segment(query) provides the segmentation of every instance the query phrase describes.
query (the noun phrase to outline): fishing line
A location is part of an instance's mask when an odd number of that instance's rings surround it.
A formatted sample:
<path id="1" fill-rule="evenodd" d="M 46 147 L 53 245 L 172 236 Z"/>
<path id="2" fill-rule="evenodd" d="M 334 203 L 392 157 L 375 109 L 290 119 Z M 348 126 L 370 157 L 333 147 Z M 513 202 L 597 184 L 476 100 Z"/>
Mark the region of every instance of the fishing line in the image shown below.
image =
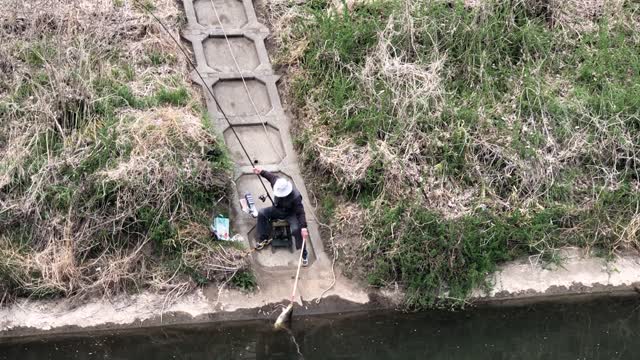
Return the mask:
<path id="1" fill-rule="evenodd" d="M 256 168 L 252 159 L 244 145 L 241 141 L 239 136 L 230 120 L 215 96 L 212 89 L 207 84 L 188 54 L 184 49 L 179 42 L 171 33 L 165 25 L 153 12 L 138 0 L 132 0 L 141 7 L 153 18 L 158 22 L 180 50 L 189 64 L 198 76 L 202 84 L 207 90 L 220 112 L 232 131 L 242 150 L 249 161 L 252 168 Z M 271 203 L 273 204 L 273 200 L 260 175 L 256 174 Z"/>
<path id="2" fill-rule="evenodd" d="M 280 161 L 284 161 L 284 156 L 280 154 L 278 150 L 271 140 L 264 121 L 251 95 L 241 69 L 232 48 L 230 41 L 213 0 L 209 0 L 225 40 L 229 52 L 242 81 L 246 93 L 256 114 L 257 114 L 263 129 L 264 135 L 268 141 L 272 149 L 280 159 Z M 337 257 L 335 251 L 334 252 L 332 258 L 332 263 L 331 267 L 333 278 L 332 283 L 324 290 L 316 301 L 316 303 L 319 303 L 326 293 L 333 288 L 337 280 L 334 268 Z M 312 218 L 320 225 L 324 226 L 330 230 L 332 244 L 333 242 L 333 231 L 329 226 L 319 221 L 315 215 L 315 207 L 308 206 L 314 211 L 310 212 Z M 308 201 L 306 205 L 310 205 Z"/>
<path id="3" fill-rule="evenodd" d="M 202 84 L 207 90 L 220 112 L 232 131 L 244 154 L 249 161 L 252 168 L 256 168 L 252 159 L 245 147 L 231 122 L 215 96 L 212 89 L 208 86 L 203 77 L 192 60 L 190 56 L 161 20 L 148 8 L 137 0 L 132 1 L 137 4 L 157 21 L 180 50 L 189 64 L 198 76 Z M 242 80 L 247 96 L 260 120 L 262 126 L 266 137 L 275 153 L 282 162 L 283 158 L 277 150 L 270 138 L 264 122 L 250 93 L 244 77 L 237 61 L 234 55 L 227 35 L 215 6 L 212 0 L 210 0 L 212 7 L 225 39 L 230 53 L 233 60 Z M 324 290 L 320 297 L 316 300 L 317 304 L 327 292 L 335 286 L 336 278 L 334 267 L 336 259 L 335 252 L 334 253 L 331 270 L 333 274 L 333 280 L 330 286 Z M 260 175 L 256 174 L 267 196 L 272 204 L 274 203 L 272 198 Z M 318 224 L 325 226 L 331 230 L 329 226 L 324 224 L 317 219 L 313 210 L 310 214 Z"/>
<path id="4" fill-rule="evenodd" d="M 213 0 L 210 0 L 211 5 L 221 30 L 226 42 L 229 52 L 233 61 L 242 81 L 248 99 L 249 99 L 252 106 L 261 123 L 265 136 L 274 152 L 279 157 L 280 161 L 284 161 L 284 156 L 280 154 L 278 150 L 272 141 L 270 137 L 266 127 L 266 123 L 259 112 L 255 103 L 251 95 L 247 85 L 246 81 L 233 50 L 227 34 L 225 30 L 218 12 Z"/>
<path id="5" fill-rule="evenodd" d="M 297 354 L 298 354 L 299 358 L 299 359 L 304 360 L 304 356 L 301 352 L 300 346 L 299 345 L 292 331 L 289 329 L 285 327 L 285 331 L 289 334 L 293 344 L 295 345 Z"/>

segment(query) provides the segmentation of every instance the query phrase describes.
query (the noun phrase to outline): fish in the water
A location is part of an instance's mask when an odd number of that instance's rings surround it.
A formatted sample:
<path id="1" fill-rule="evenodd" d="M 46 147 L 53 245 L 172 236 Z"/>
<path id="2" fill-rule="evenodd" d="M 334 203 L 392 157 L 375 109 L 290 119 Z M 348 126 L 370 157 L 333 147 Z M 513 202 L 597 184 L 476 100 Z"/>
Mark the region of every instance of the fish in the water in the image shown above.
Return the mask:
<path id="1" fill-rule="evenodd" d="M 287 307 L 283 309 L 282 313 L 279 315 L 274 324 L 274 329 L 279 329 L 285 326 L 285 322 L 289 319 L 292 313 L 293 307 L 293 303 L 290 303 Z"/>

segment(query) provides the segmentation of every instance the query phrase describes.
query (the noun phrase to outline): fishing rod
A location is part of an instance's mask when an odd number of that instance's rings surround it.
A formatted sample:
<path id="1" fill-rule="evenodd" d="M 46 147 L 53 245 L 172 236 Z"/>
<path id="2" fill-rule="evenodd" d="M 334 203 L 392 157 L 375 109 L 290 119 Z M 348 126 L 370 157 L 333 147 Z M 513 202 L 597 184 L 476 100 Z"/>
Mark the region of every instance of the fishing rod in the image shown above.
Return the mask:
<path id="1" fill-rule="evenodd" d="M 155 19 L 169 36 L 180 50 L 189 64 L 193 69 L 201 81 L 203 87 L 205 87 L 232 131 L 242 150 L 249 161 L 252 169 L 256 169 L 254 162 L 245 147 L 231 122 L 214 94 L 210 86 L 208 86 L 204 78 L 198 70 L 196 66 L 191 59 L 189 55 L 176 38 L 171 33 L 162 21 L 146 6 L 138 0 L 132 0 L 152 17 Z M 260 175 L 256 174 L 267 196 L 272 204 L 274 204 L 273 200 L 269 192 Z"/>
<path id="2" fill-rule="evenodd" d="M 253 169 L 256 169 L 254 163 L 240 139 L 232 124 L 216 98 L 211 88 L 207 86 L 204 79 L 191 59 L 184 49 L 159 18 L 157 18 L 153 12 L 137 0 L 133 0 L 133 2 L 138 4 L 158 22 L 171 38 L 181 51 L 202 82 L 202 85 L 206 87 L 208 92 L 223 116 L 241 147 L 245 155 L 249 161 Z M 282 313 L 278 317 L 274 325 L 276 329 L 285 327 L 285 322 L 292 319 L 293 307 L 303 256 L 304 251 L 303 249 L 300 253 L 297 270 L 292 293 L 289 305 L 283 309 Z M 259 178 L 260 182 L 272 204 L 274 203 L 260 175 L 256 174 Z M 308 236 L 308 232 L 304 231 L 302 235 L 303 239 L 302 244 L 302 249 L 306 248 L 305 247 Z M 250 97 L 250 93 L 246 95 Z"/>

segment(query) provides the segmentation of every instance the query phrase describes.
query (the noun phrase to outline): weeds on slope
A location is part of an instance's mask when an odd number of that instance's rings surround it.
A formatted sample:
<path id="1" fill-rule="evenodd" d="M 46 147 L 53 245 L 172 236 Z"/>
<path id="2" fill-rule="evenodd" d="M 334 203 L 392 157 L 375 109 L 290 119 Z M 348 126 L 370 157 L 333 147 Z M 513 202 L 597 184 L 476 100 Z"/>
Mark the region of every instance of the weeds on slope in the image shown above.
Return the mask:
<path id="1" fill-rule="evenodd" d="M 290 66 L 289 94 L 297 105 L 299 145 L 308 166 L 325 175 L 321 203 L 336 227 L 353 238 L 336 241 L 345 258 L 354 260 L 349 267 L 378 287 L 397 282 L 406 287 L 408 306 L 431 306 L 436 295 L 464 298 L 472 288 L 484 285 L 487 274 L 503 261 L 527 254 L 553 259 L 562 246 L 578 246 L 610 256 L 638 248 L 640 209 L 639 157 L 640 143 L 639 120 L 640 46 L 638 4 L 627 1 L 590 1 L 588 12 L 576 2 L 522 1 L 506 2 L 383 1 L 346 3 L 340 10 L 327 1 L 313 1 L 300 5 L 277 1 L 271 2 L 273 27 L 287 29 L 277 42 L 282 52 L 276 57 Z M 359 219 L 356 233 L 338 222 Z M 343 216 L 345 208 L 360 211 L 364 216 Z"/>
<path id="2" fill-rule="evenodd" d="M 188 67 L 178 50 L 156 22 L 127 1 L 38 2 L 6 1 L 0 7 L 0 33 L 4 40 L 0 46 L 0 233 L 0 295 L 3 301 L 12 296 L 48 296 L 57 295 L 82 298 L 150 287 L 176 296 L 199 283 L 224 280 L 247 266 L 243 250 L 210 243 L 207 229 L 213 205 L 224 209 L 230 176 L 230 164 L 224 146 L 202 122 L 199 95 L 189 86 Z M 173 29 L 180 28 L 181 10 L 171 1 L 155 1 L 155 12 Z"/>

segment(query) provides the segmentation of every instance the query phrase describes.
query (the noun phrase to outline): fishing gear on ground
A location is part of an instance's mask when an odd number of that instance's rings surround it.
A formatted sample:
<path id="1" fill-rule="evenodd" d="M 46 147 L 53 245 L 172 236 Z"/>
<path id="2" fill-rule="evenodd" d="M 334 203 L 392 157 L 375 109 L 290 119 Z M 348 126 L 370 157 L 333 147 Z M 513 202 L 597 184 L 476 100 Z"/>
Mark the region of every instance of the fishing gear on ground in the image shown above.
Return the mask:
<path id="1" fill-rule="evenodd" d="M 250 215 L 254 218 L 257 218 L 258 214 L 258 211 L 255 202 L 251 193 L 250 192 L 246 192 L 244 196 L 244 198 L 240 199 L 241 210 L 246 213 Z"/>

